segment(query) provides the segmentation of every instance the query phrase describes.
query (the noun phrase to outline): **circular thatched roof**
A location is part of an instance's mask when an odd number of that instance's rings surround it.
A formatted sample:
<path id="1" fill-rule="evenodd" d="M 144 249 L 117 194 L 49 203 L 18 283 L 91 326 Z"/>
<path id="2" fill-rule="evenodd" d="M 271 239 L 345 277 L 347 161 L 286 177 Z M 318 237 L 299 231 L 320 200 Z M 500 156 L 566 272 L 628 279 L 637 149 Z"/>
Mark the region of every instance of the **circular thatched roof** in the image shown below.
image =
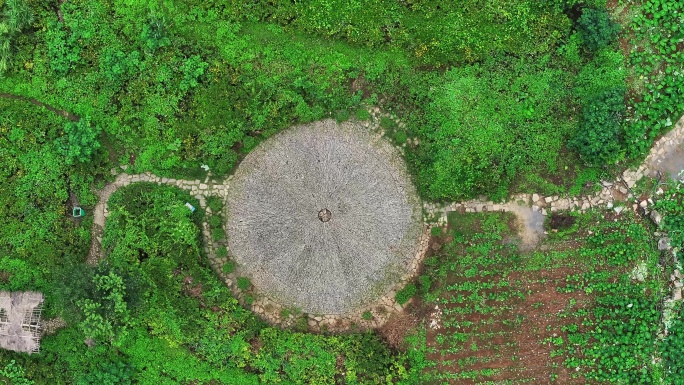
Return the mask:
<path id="1" fill-rule="evenodd" d="M 337 123 L 331 119 L 310 124 L 294 127 L 267 140 L 250 153 L 239 166 L 230 189 L 227 206 L 229 248 L 239 267 L 239 274 L 249 277 L 258 290 L 285 306 L 297 308 L 311 314 L 342 314 L 378 298 L 408 273 L 409 265 L 418 248 L 422 225 L 420 204 L 402 159 L 394 147 L 356 123 Z"/>

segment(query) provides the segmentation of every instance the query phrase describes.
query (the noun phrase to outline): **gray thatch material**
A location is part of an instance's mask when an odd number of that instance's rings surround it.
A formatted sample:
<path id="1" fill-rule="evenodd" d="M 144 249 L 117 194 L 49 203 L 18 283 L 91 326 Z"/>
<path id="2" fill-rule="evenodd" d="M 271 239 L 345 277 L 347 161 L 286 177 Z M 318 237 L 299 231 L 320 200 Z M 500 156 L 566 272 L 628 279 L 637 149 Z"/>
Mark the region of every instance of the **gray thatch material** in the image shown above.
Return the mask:
<path id="1" fill-rule="evenodd" d="M 420 204 L 401 157 L 393 146 L 354 123 L 343 123 L 327 120 L 292 128 L 269 139 L 249 154 L 239 166 L 228 197 L 228 233 L 230 250 L 239 267 L 239 274 L 249 276 L 257 288 L 284 305 L 298 308 L 308 313 L 327 314 L 341 314 L 379 297 L 408 272 L 408 265 L 417 250 L 422 227 L 422 216 Z"/>
<path id="2" fill-rule="evenodd" d="M 0 291 L 0 348 L 21 352 L 34 353 L 39 352 L 40 342 L 40 318 L 43 300 L 43 294 L 36 292 L 12 292 Z"/>

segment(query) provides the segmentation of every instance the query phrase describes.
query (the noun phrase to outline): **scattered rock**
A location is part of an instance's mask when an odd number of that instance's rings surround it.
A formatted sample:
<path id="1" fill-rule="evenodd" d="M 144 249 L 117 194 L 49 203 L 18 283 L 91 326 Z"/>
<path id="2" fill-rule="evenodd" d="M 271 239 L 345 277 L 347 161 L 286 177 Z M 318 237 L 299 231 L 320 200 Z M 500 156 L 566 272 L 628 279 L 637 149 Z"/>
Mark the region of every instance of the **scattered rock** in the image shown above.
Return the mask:
<path id="1" fill-rule="evenodd" d="M 662 215 L 658 212 L 655 210 L 653 210 L 650 215 L 651 220 L 657 225 L 660 226 L 660 224 L 662 221 Z"/>
<path id="2" fill-rule="evenodd" d="M 660 238 L 658 242 L 658 250 L 662 251 L 666 251 L 671 249 L 672 247 L 670 244 L 670 239 L 667 237 L 662 237 L 664 238 Z"/>
<path id="3" fill-rule="evenodd" d="M 622 206 L 617 206 L 619 207 L 615 207 L 614 210 L 617 214 L 620 214 L 622 210 L 623 212 L 624 207 Z"/>

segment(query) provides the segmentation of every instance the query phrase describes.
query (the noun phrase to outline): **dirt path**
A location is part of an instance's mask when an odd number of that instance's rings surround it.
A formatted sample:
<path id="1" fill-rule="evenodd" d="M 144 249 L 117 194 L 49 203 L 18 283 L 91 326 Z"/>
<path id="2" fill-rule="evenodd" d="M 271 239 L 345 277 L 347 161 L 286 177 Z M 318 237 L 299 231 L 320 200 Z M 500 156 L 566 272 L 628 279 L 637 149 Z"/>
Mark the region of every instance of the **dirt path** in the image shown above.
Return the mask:
<path id="1" fill-rule="evenodd" d="M 437 218 L 436 222 L 425 223 L 425 234 L 428 239 L 430 227 L 445 225 L 447 213 L 451 211 L 465 212 L 510 211 L 518 216 L 522 248 L 533 249 L 544 235 L 544 221 L 546 216 L 555 211 L 573 209 L 581 211 L 600 206 L 621 207 L 625 198 L 632 198 L 631 189 L 638 180 L 645 176 L 657 176 L 659 172 L 672 173 L 684 163 L 681 156 L 684 139 L 684 116 L 672 131 L 655 143 L 643 164 L 636 170 L 626 170 L 617 181 L 604 181 L 602 190 L 590 196 L 569 198 L 536 194 L 520 194 L 513 196 L 510 202 L 502 204 L 479 200 L 452 203 L 444 205 L 424 203 L 426 218 Z M 87 263 L 94 266 L 106 253 L 101 244 L 108 213 L 107 204 L 110 197 L 117 189 L 132 183 L 147 182 L 170 185 L 187 190 L 199 200 L 202 209 L 206 209 L 205 197 L 210 196 L 226 197 L 232 177 L 222 181 L 209 180 L 209 175 L 204 181 L 164 178 L 149 173 L 132 175 L 121 172 L 116 175 L 116 179 L 98 192 L 99 200 L 93 211 L 94 216 L 91 245 Z M 404 309 L 394 301 L 394 292 L 391 291 L 372 304 L 351 315 L 337 315 L 309 316 L 308 323 L 311 331 L 320 330 L 323 324 L 328 330 L 345 330 L 355 325 L 365 328 L 381 328 L 392 313 L 400 312 Z M 216 258 L 218 244 L 212 240 L 209 226 L 205 221 L 202 225 L 202 231 L 210 264 L 225 283 L 234 290 L 239 300 L 243 302 L 244 293 L 236 289 L 234 277 L 221 271 L 227 258 Z M 280 318 L 280 305 L 265 297 L 255 299 L 251 307 L 254 312 L 269 322 L 286 326 L 287 322 L 294 320 Z M 371 310 L 381 307 L 387 310 L 387 317 L 370 321 L 362 319 L 361 315 L 364 310 Z M 36 101 L 28 100 L 35 104 L 41 105 L 70 119 L 77 121 L 78 117 Z M 25 98 L 0 93 L 2 97 L 29 100 Z M 420 266 L 415 266 L 412 271 L 416 274 Z M 425 251 L 429 244 L 425 239 Z M 638 205 L 632 204 L 634 211 Z"/>
<path id="2" fill-rule="evenodd" d="M 36 99 L 8 93 L 0 93 L 0 97 L 10 99 L 26 101 L 40 107 L 44 107 L 50 111 L 53 112 L 70 120 L 76 122 L 80 120 L 80 117 L 67 111 L 59 109 L 48 104 L 41 102 Z"/>
<path id="3" fill-rule="evenodd" d="M 519 217 L 521 244 L 523 248 L 533 247 L 543 235 L 544 216 L 560 210 L 577 210 L 581 212 L 596 207 L 614 207 L 617 213 L 624 209 L 638 210 L 639 205 L 646 202 L 636 202 L 632 189 L 637 182 L 644 177 L 659 177 L 662 173 L 674 178 L 684 169 L 684 116 L 677 123 L 674 129 L 654 143 L 648 155 L 642 164 L 635 170 L 626 170 L 615 181 L 603 181 L 601 190 L 591 195 L 576 197 L 544 196 L 540 194 L 520 194 L 512 196 L 509 202 L 501 204 L 490 201 L 476 200 L 449 203 L 444 205 L 432 204 L 425 204 L 425 210 L 429 217 L 438 217 L 436 225 L 445 226 L 447 221 L 447 214 L 452 211 L 463 212 L 509 211 L 514 213 Z M 531 207 L 531 212 L 526 209 Z"/>

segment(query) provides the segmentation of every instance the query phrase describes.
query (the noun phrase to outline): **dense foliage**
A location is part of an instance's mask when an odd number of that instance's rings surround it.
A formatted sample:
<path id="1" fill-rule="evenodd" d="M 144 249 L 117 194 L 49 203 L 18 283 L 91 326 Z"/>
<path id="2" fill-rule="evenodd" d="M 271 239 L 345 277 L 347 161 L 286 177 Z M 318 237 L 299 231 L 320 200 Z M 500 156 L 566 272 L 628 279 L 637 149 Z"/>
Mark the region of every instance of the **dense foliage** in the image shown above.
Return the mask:
<path id="1" fill-rule="evenodd" d="M 672 128 L 673 124 L 681 117 L 684 111 L 684 51 L 681 40 L 684 36 L 684 25 L 681 21 L 681 16 L 684 11 L 684 4 L 678 0 L 647 0 L 643 5 L 633 19 L 631 26 L 634 36 L 630 58 L 634 80 L 634 112 L 629 121 L 627 136 L 629 145 L 628 150 L 632 154 L 646 151 L 655 137 Z"/>
<path id="2" fill-rule="evenodd" d="M 659 214 L 663 216 L 661 226 L 667 233 L 671 246 L 677 250 L 680 263 L 684 263 L 684 182 L 680 181 L 673 181 L 669 187 L 665 196 L 661 197 L 655 204 L 655 208 Z"/>
<path id="3" fill-rule="evenodd" d="M 420 383 L 435 368 L 425 328 L 407 338 L 407 352 L 391 351 L 376 334 L 316 335 L 270 328 L 241 307 L 206 264 L 198 223 L 207 220 L 214 241 L 225 242 L 219 201 L 208 199 L 213 215 L 186 210 L 185 201 L 199 207 L 195 198 L 179 190 L 139 183 L 113 195 L 103 243 L 108 258 L 95 267 L 86 267 L 96 190 L 112 179 L 108 169 L 126 164 L 129 173 L 150 171 L 169 178 L 206 177 L 205 164 L 218 180 L 230 174 L 243 156 L 264 139 L 292 125 L 329 117 L 369 119 L 368 107 L 377 106 L 398 116 L 401 125 L 388 118 L 381 122 L 392 140 L 405 147 L 406 159 L 422 197 L 428 200 L 459 200 L 483 195 L 502 201 L 515 191 L 577 194 L 619 165 L 641 159 L 655 138 L 670 129 L 684 111 L 684 26 L 681 0 L 620 1 L 609 10 L 601 0 L 465 0 L 460 2 L 412 0 L 317 0 L 308 2 L 221 0 L 154 0 L 143 2 L 123 0 L 0 0 L 0 267 L 0 290 L 37 290 L 46 294 L 44 318 L 62 317 L 68 326 L 43 340 L 41 354 L 30 356 L 0 350 L 0 380 L 22 384 L 359 383 Z M 637 383 L 680 374 L 681 317 L 672 322 L 669 335 L 657 343 L 653 336 L 661 292 L 654 280 L 636 284 L 622 272 L 642 261 L 652 270 L 654 257 L 644 226 L 609 222 L 579 236 L 584 243 L 578 250 L 535 253 L 514 269 L 505 268 L 522 257 L 503 238 L 511 234 L 499 217 L 470 222 L 488 234 L 448 231 L 454 240 L 429 264 L 425 275 L 396 294 L 402 303 L 417 295 L 430 305 L 459 300 L 481 313 L 501 308 L 481 305 L 492 276 L 529 272 L 575 258 L 589 267 L 561 289 L 569 293 L 590 291 L 594 302 L 575 318 L 579 327 L 551 340 L 568 366 L 579 365 L 587 379 Z M 656 204 L 674 246 L 683 246 L 681 187 Z M 465 329 L 438 342 L 446 349 L 482 349 L 459 340 L 475 329 Z M 436 379 L 492 377 L 494 371 L 465 371 L 463 375 L 450 373 Z M 514 282 L 496 295 L 523 300 L 523 287 Z M 463 280 L 450 288 L 441 286 L 445 276 Z M 86 217 L 72 218 L 72 207 L 85 207 Z M 246 290 L 252 285 L 246 277 L 238 282 Z M 511 316 L 506 325 L 520 324 L 520 318 Z M 228 251 L 222 245 L 216 255 L 226 258 Z M 662 357 L 662 366 L 653 364 L 653 356 Z"/>
<path id="4" fill-rule="evenodd" d="M 58 334 L 44 338 L 42 354 L 30 357 L 6 352 L 2 356 L 13 357 L 25 368 L 27 377 L 37 384 L 175 384 L 192 382 L 235 384 L 274 383 L 333 384 L 340 375 L 349 383 L 399 382 L 409 378 L 405 357 L 394 355 L 376 335 L 365 333 L 331 336 L 296 333 L 268 327 L 248 311 L 242 308 L 206 265 L 201 253 L 198 223 L 202 218 L 198 211 L 193 214 L 184 204 L 188 202 L 198 207 L 199 203 L 185 192 L 172 188 L 140 183 L 120 190 L 110 198 L 110 215 L 103 242 L 108 257 L 93 269 L 82 267 L 70 276 L 70 307 L 62 310 L 75 312 L 67 319 L 77 321 Z M 22 283 L 12 276 L 10 282 Z"/>

